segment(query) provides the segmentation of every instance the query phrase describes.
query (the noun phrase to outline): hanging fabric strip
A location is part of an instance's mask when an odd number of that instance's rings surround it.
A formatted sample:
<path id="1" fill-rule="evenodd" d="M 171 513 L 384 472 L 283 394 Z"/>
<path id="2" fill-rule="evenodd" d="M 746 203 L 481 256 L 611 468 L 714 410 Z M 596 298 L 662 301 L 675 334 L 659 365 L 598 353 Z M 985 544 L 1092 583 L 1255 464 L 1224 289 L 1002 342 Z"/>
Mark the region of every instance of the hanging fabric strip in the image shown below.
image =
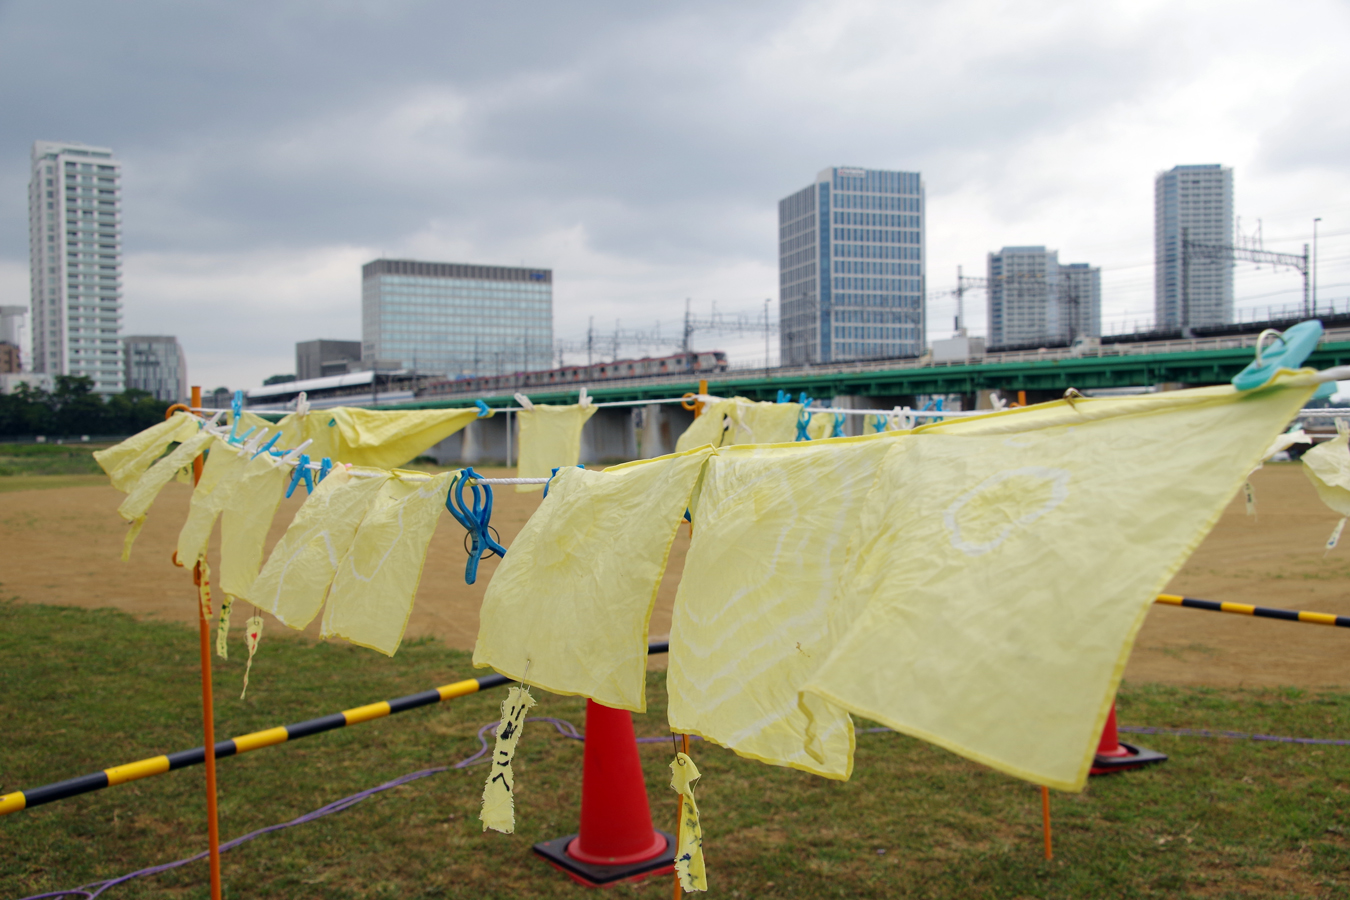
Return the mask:
<path id="1" fill-rule="evenodd" d="M 536 704 L 526 686 L 517 685 L 510 688 L 501 708 L 501 717 L 496 732 L 496 740 L 491 763 L 484 788 L 480 816 L 484 831 L 491 829 L 508 834 L 514 833 L 515 826 L 514 809 L 514 780 L 512 764 L 528 710 Z"/>
<path id="2" fill-rule="evenodd" d="M 693 791 L 693 785 L 701 776 L 692 759 L 685 753 L 679 752 L 670 766 L 672 773 L 671 787 L 683 797 L 674 864 L 682 889 L 686 892 L 704 892 L 708 890 L 703 850 L 703 841 L 699 813 Z"/>

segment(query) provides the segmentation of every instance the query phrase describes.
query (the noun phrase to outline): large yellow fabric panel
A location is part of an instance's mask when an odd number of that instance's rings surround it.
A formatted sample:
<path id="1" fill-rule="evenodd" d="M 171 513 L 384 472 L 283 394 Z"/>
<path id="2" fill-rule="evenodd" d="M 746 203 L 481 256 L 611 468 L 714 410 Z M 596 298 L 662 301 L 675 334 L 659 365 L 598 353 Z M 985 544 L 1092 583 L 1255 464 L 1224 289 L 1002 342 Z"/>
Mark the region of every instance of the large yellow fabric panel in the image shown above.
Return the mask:
<path id="1" fill-rule="evenodd" d="M 704 462 L 713 451 L 705 446 L 682 453 L 595 471 L 565 467 L 554 477 L 548 494 L 512 544 L 489 584 L 480 613 L 480 626 L 473 659 L 476 667 L 490 666 L 504 675 L 560 694 L 583 695 L 614 708 L 645 712 L 645 677 L 649 620 L 675 535 Z"/>
<path id="2" fill-rule="evenodd" d="M 581 431 L 586 422 L 595 414 L 598 408 L 591 403 L 583 407 L 579 405 L 561 406 L 535 405 L 533 410 L 519 411 L 519 440 L 518 477 L 526 478 L 550 477 L 553 468 L 576 466 L 579 460 Z M 543 485 L 516 485 L 517 492 L 542 491 Z"/>
<path id="3" fill-rule="evenodd" d="M 179 411 L 169 418 L 111 447 L 93 452 L 94 458 L 109 477 L 113 486 L 124 493 L 129 493 L 154 462 L 163 455 L 170 443 L 186 441 L 200 432 L 198 420 L 189 414 Z"/>
<path id="4" fill-rule="evenodd" d="M 193 491 L 188 515 L 180 531 L 177 544 L 177 558 L 180 564 L 188 566 L 205 557 L 211 533 L 217 518 L 223 511 L 233 484 L 242 474 L 249 461 L 248 455 L 229 446 L 224 441 L 215 440 L 206 448 L 208 452 L 201 476 Z"/>
<path id="5" fill-rule="evenodd" d="M 806 686 L 806 692 L 1017 777 L 1064 790 L 1081 790 L 1135 636 L 1157 594 L 1202 540 L 1267 447 L 1314 391 L 1311 375 L 1283 376 L 1278 386 L 1247 394 L 1223 388 L 1024 410 L 883 439 L 891 445 L 863 513 L 853 561 L 839 594 L 865 604 L 849 631 Z"/>
<path id="6" fill-rule="evenodd" d="M 760 444 L 781 443 L 796 440 L 797 420 L 801 407 L 798 403 L 784 403 L 758 402 L 737 398 L 731 412 L 731 429 L 723 445 Z"/>
<path id="7" fill-rule="evenodd" d="M 263 454 L 249 461 L 230 491 L 221 516 L 221 554 L 220 585 L 224 592 L 237 596 L 246 592 L 258 574 L 263 561 L 263 552 L 268 531 L 293 469 L 268 454 Z"/>
<path id="8" fill-rule="evenodd" d="M 384 484 L 365 515 L 348 550 L 337 568 L 322 621 L 322 636 L 336 636 L 392 656 L 398 648 L 409 617 L 430 542 L 452 482 L 459 472 L 447 472 L 427 478 L 419 473 L 397 473 Z"/>
<path id="9" fill-rule="evenodd" d="M 251 586 L 240 596 L 292 628 L 303 629 L 318 615 L 334 578 L 339 564 L 351 546 L 363 518 L 390 476 L 387 472 L 338 466 L 323 479 L 304 503 Z"/>
<path id="10" fill-rule="evenodd" d="M 717 447 L 722 446 L 726 438 L 724 434 L 727 419 L 735 405 L 735 400 L 720 400 L 704 404 L 700 413 L 677 440 L 676 447 L 678 453 L 706 445 Z"/>
<path id="11" fill-rule="evenodd" d="M 1301 458 L 1303 470 L 1315 488 L 1321 500 L 1330 508 L 1343 517 L 1350 516 L 1350 432 L 1339 430 L 1335 438 L 1317 445 L 1305 452 Z"/>
<path id="12" fill-rule="evenodd" d="M 808 437 L 812 440 L 828 439 L 832 436 L 836 423 L 836 414 L 819 412 L 812 414 L 807 430 Z"/>
<path id="13" fill-rule="evenodd" d="M 313 437 L 314 433 L 329 429 L 328 422 L 335 421 L 338 441 L 334 449 L 337 455 L 327 452 L 320 455 L 349 464 L 388 469 L 407 463 L 445 438 L 461 430 L 478 417 L 477 407 L 427 410 L 374 410 L 346 407 L 333 409 L 310 411 L 305 418 L 315 424 L 306 423 L 305 437 Z M 306 450 L 313 460 L 319 458 L 312 450 Z"/>
<path id="14" fill-rule="evenodd" d="M 698 734 L 747 757 L 839 779 L 847 778 L 852 768 L 853 726 L 847 713 L 814 697 L 800 698 L 799 691 L 852 620 L 851 598 L 835 595 L 848 563 L 848 542 L 890 441 L 881 436 L 776 446 L 724 448 L 707 463 L 693 510 L 694 534 L 675 603 L 667 679 L 670 727 L 674 732 Z"/>
<path id="15" fill-rule="evenodd" d="M 195 458 L 216 439 L 209 431 L 199 431 L 161 458 L 140 477 L 118 508 L 119 513 L 126 521 L 132 521 L 145 515 L 162 489 L 183 468 L 190 465 Z"/>

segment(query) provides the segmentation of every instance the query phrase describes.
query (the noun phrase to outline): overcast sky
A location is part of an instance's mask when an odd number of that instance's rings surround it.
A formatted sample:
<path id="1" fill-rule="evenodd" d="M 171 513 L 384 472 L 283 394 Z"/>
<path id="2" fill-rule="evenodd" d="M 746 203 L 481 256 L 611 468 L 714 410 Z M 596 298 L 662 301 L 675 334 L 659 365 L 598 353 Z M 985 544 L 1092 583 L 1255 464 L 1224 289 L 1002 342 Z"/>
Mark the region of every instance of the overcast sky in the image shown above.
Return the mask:
<path id="1" fill-rule="evenodd" d="M 1005 245 L 1048 244 L 1064 261 L 1102 265 L 1106 329 L 1152 317 L 1152 178 L 1174 164 L 1221 163 L 1235 168 L 1236 208 L 1247 231 L 1262 218 L 1267 248 L 1299 252 L 1320 215 L 1322 299 L 1350 299 L 1350 5 L 1334 2 L 996 2 L 992 0 L 687 3 L 205 2 L 0 2 L 0 304 L 28 302 L 27 186 L 33 140 L 74 140 L 113 148 L 124 164 L 125 332 L 175 334 L 185 343 L 193 383 L 252 388 L 269 374 L 294 371 L 294 342 L 319 337 L 360 339 L 360 265 L 378 256 L 549 267 L 555 272 L 555 335 L 575 339 L 594 315 L 598 329 L 676 321 L 688 297 L 696 309 L 762 311 L 765 297 L 777 298 L 776 202 L 834 164 L 921 172 L 927 189 L 929 292 L 951 288 L 957 265 L 982 275 L 987 252 Z M 1291 303 L 1301 296 L 1297 274 L 1238 267 L 1238 305 Z M 930 338 L 950 334 L 951 298 L 930 299 Z M 702 343 L 762 356 L 762 340 L 707 336 Z M 983 329 L 984 296 L 970 295 L 969 323 Z"/>

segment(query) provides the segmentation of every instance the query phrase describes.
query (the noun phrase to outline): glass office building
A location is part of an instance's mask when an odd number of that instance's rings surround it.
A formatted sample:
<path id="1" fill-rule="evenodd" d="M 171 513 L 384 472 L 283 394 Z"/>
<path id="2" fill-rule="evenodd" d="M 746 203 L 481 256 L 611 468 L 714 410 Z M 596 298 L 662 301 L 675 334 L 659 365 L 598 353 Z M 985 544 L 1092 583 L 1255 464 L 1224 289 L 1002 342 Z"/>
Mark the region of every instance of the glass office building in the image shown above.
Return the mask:
<path id="1" fill-rule="evenodd" d="M 786 365 L 921 355 L 925 345 L 925 240 L 924 185 L 918 173 L 838 167 L 821 171 L 815 183 L 779 202 L 780 278 L 780 357 Z"/>
<path id="2" fill-rule="evenodd" d="M 362 363 L 367 367 L 406 369 L 451 377 L 466 375 L 493 375 L 547 369 L 551 365 L 553 344 L 552 273 L 550 269 L 522 268 L 380 259 L 363 266 L 362 323 Z"/>
<path id="3" fill-rule="evenodd" d="M 1041 246 L 1014 246 L 988 255 L 988 348 L 1030 347 L 1046 344 L 1068 344 L 1079 338 L 1100 336 L 1101 285 L 1100 268 L 1084 263 L 1060 264 L 1057 251 Z"/>
<path id="4" fill-rule="evenodd" d="M 1233 265 L 1232 260 L 1192 259 L 1189 266 L 1189 291 L 1183 291 L 1183 271 L 1182 244 L 1183 232 L 1191 241 L 1214 245 L 1232 245 L 1234 241 L 1234 189 L 1232 169 L 1217 164 L 1177 166 L 1155 178 L 1155 327 L 1172 329 L 1232 322 L 1234 300 Z"/>
<path id="5" fill-rule="evenodd" d="M 121 265 L 120 164 L 109 149 L 74 143 L 38 141 L 33 144 L 29 193 L 30 231 L 30 293 L 33 372 L 54 375 L 82 375 L 92 378 L 95 392 L 107 395 L 123 391 L 124 371 L 121 337 Z"/>
<path id="6" fill-rule="evenodd" d="M 123 337 L 125 365 L 125 389 L 138 389 L 147 391 L 159 400 L 171 403 L 187 402 L 189 398 L 186 356 L 175 336 L 141 335 Z"/>

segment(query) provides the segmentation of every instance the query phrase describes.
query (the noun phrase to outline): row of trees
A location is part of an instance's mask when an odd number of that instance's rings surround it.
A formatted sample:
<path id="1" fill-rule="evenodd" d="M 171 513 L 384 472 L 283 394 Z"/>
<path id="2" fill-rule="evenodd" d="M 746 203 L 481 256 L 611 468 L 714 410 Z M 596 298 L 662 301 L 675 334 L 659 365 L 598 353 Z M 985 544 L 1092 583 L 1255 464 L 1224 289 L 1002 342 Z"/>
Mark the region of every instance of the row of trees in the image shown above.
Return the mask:
<path id="1" fill-rule="evenodd" d="M 38 435 L 61 436 L 99 435 L 106 436 L 134 434 L 164 419 L 169 403 L 155 399 L 149 392 L 134 389 L 106 398 L 93 392 L 94 382 L 87 376 L 56 376 L 54 390 L 50 391 L 20 383 L 12 394 L 0 395 L 0 438 Z"/>

